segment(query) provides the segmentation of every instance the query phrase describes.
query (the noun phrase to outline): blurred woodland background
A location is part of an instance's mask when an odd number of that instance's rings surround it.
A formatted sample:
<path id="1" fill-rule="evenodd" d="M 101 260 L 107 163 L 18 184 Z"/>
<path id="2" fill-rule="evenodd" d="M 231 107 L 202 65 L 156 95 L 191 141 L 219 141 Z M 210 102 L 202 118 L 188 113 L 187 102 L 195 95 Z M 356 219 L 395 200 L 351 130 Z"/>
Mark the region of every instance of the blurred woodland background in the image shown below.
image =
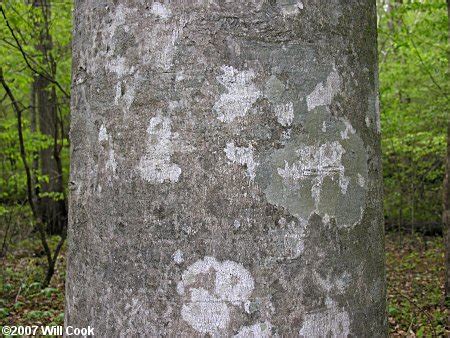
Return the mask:
<path id="1" fill-rule="evenodd" d="M 67 221 L 67 198 L 69 166 L 69 140 L 71 56 L 72 2 L 67 0 L 5 0 L 1 3 L 0 28 L 0 201 L 0 325 L 58 325 L 63 323 L 65 263 L 65 244 Z M 449 22 L 447 0 L 378 0 L 378 28 L 379 69 L 383 158 L 389 327 L 393 336 L 445 336 L 448 313 L 445 298 L 445 254 L 442 198 L 446 158 L 450 84 L 449 77 Z"/>

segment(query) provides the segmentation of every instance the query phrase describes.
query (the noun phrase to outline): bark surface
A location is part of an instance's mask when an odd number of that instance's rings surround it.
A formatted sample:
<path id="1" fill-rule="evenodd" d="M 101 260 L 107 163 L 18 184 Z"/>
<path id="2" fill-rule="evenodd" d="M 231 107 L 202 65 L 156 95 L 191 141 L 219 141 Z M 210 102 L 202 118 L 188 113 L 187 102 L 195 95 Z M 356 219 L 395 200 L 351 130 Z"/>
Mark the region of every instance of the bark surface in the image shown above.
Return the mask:
<path id="1" fill-rule="evenodd" d="M 376 1 L 312 0 L 245 1 L 177 0 L 164 3 L 128 1 L 103 2 L 78 0 L 75 5 L 71 141 L 72 147 L 68 270 L 66 292 L 66 325 L 94 327 L 96 335 L 235 335 L 243 337 L 272 335 L 335 336 L 381 336 L 386 334 L 384 258 L 376 45 Z"/>

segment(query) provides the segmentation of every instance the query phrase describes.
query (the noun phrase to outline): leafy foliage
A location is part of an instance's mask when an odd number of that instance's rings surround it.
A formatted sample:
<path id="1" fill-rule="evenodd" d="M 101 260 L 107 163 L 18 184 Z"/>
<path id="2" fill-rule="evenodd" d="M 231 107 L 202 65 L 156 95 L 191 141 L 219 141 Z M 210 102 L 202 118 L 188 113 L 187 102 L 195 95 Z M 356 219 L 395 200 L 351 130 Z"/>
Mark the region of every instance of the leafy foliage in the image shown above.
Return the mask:
<path id="1" fill-rule="evenodd" d="M 43 60 L 44 54 L 36 49 L 42 32 L 37 29 L 43 18 L 40 8 L 19 0 L 10 0 L 2 3 L 10 25 L 19 39 L 20 47 L 16 43 L 4 20 L 0 26 L 0 52 L 1 66 L 8 82 L 17 99 L 20 103 L 24 113 L 24 120 L 23 125 L 25 146 L 29 163 L 37 159 L 37 154 L 42 150 L 50 147 L 53 143 L 52 139 L 31 128 L 31 116 L 30 109 L 33 102 L 30 102 L 31 85 L 36 75 L 27 65 L 26 59 L 37 70 L 44 73 L 51 73 L 50 69 L 45 68 L 46 64 Z M 2 168 L 0 180 L 0 200 L 19 200 L 25 198 L 25 173 L 20 159 L 17 129 L 17 120 L 10 103 L 4 96 L 0 104 L 0 111 L 2 115 L 0 119 L 0 164 Z M 52 47 L 51 54 L 57 65 L 54 78 L 65 88 L 70 88 L 71 50 L 70 46 L 71 32 L 71 16 L 72 2 L 63 1 L 53 1 L 49 28 L 52 38 Z M 69 104 L 68 99 L 61 97 L 58 105 L 63 121 L 68 129 Z M 68 147 L 68 140 L 63 138 L 59 144 L 63 150 L 64 173 L 67 179 L 69 162 Z M 27 59 L 22 54 L 21 47 Z"/>
<path id="2" fill-rule="evenodd" d="M 441 191 L 444 174 L 446 140 L 445 138 L 449 107 L 449 84 L 446 80 L 448 43 L 447 5 L 445 0 L 409 0 L 407 1 L 393 1 L 379 3 L 379 60 L 382 136 L 385 193 L 385 214 L 389 225 L 394 223 L 400 226 L 439 222 L 442 214 L 441 199 Z"/>
<path id="3" fill-rule="evenodd" d="M 30 230 L 38 230 L 48 262 L 44 285 L 51 279 L 60 245 L 52 255 L 46 242 L 45 231 L 60 234 L 62 245 L 66 235 L 66 186 L 69 165 L 68 128 L 71 55 L 71 15 L 72 3 L 46 0 L 31 1 L 9 0 L 1 3 L 0 45 L 2 97 L 0 104 L 0 165 L 3 169 L 0 174 L 0 221 L 4 221 L 2 255 L 4 255 L 7 248 L 7 242 L 12 240 L 15 228 L 11 230 L 12 216 L 20 207 L 29 218 Z"/>

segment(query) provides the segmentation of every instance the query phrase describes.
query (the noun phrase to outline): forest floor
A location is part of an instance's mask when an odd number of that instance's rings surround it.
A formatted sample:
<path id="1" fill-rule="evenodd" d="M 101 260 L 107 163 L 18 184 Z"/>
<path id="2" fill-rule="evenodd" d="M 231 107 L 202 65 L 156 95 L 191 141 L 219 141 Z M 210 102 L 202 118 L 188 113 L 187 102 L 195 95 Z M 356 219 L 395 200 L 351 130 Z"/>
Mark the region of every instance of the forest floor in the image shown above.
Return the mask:
<path id="1" fill-rule="evenodd" d="M 425 337 L 436 336 L 449 337 L 450 333 L 445 327 L 448 310 L 445 303 L 444 290 L 444 279 L 445 275 L 444 256 L 445 252 L 442 237 L 426 237 L 417 235 L 390 233 L 386 235 L 386 256 L 388 307 L 389 332 L 391 336 Z"/>
<path id="2" fill-rule="evenodd" d="M 442 237 L 425 237 L 391 233 L 386 235 L 389 327 L 390 336 L 396 337 L 405 336 L 412 337 L 419 336 L 445 336 L 450 333 L 445 328 L 447 311 L 444 301 L 444 249 Z M 26 240 L 11 246 L 6 257 L 0 258 L 1 265 L 0 282 L 0 325 L 62 325 L 64 313 L 65 247 L 58 261 L 55 275 L 49 287 L 42 289 L 41 282 L 45 259 L 38 240 Z M 56 245 L 57 237 L 51 240 L 52 247 Z"/>

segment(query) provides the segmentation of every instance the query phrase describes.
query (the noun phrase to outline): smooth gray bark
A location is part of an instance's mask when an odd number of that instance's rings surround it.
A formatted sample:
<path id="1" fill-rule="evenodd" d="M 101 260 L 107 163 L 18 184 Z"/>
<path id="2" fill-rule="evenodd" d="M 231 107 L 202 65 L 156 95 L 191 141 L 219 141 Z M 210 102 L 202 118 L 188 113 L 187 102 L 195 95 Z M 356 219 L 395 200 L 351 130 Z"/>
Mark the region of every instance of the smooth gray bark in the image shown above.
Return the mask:
<path id="1" fill-rule="evenodd" d="M 91 325 L 99 336 L 127 335 L 229 335 L 380 336 L 386 335 L 384 259 L 379 116 L 377 89 L 376 24 L 375 1 L 314 0 L 292 1 L 173 1 L 163 3 L 144 1 L 78 1 L 75 5 L 71 141 L 72 147 L 69 247 L 66 300 L 66 324 L 81 327 Z"/>

